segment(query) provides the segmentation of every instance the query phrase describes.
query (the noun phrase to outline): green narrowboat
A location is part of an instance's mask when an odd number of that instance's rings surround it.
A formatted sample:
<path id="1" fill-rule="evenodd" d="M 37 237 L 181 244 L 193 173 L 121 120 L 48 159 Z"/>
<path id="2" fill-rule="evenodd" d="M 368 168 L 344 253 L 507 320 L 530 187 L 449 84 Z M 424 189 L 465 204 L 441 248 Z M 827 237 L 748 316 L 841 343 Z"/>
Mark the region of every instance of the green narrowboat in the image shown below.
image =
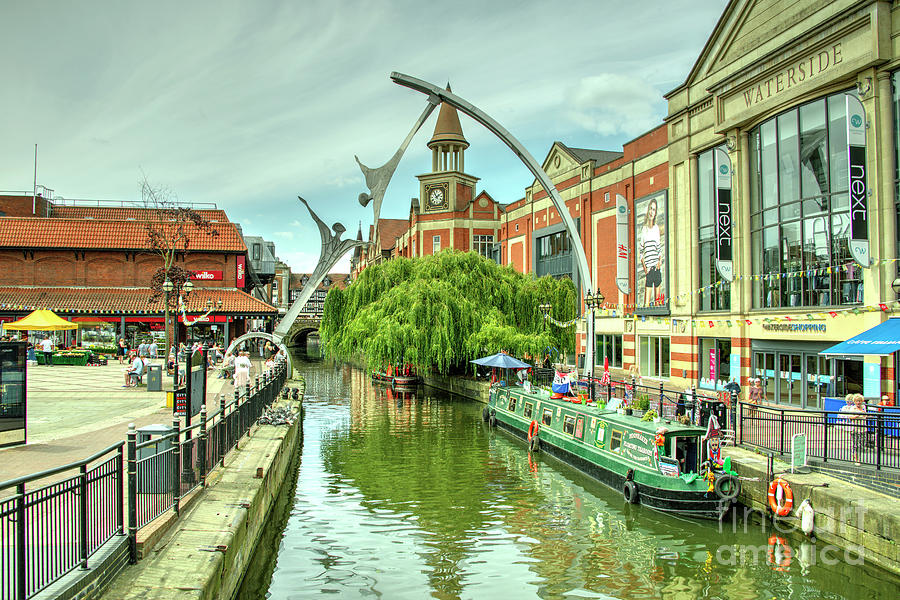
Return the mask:
<path id="1" fill-rule="evenodd" d="M 491 390 L 489 401 L 483 412 L 484 420 L 527 440 L 530 452 L 539 450 L 573 466 L 614 489 L 622 491 L 627 502 L 641 504 L 660 511 L 698 518 L 720 519 L 728 512 L 739 491 L 739 481 L 735 476 L 707 469 L 707 428 L 666 421 L 656 423 L 618 412 L 553 398 L 546 392 L 527 393 L 523 388 L 494 386 Z M 717 450 L 719 440 L 712 439 Z"/>

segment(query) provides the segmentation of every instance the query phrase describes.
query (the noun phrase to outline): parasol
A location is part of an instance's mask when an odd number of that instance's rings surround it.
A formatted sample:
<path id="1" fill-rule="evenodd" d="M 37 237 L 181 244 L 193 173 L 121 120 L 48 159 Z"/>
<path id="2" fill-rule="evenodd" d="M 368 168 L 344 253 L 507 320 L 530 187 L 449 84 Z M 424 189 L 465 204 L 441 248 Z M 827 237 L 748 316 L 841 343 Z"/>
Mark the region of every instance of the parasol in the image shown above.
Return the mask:
<path id="1" fill-rule="evenodd" d="M 12 322 L 3 324 L 4 329 L 11 330 L 48 331 L 68 330 L 77 329 L 78 325 L 57 316 L 52 310 L 38 309 L 19 320 Z"/>

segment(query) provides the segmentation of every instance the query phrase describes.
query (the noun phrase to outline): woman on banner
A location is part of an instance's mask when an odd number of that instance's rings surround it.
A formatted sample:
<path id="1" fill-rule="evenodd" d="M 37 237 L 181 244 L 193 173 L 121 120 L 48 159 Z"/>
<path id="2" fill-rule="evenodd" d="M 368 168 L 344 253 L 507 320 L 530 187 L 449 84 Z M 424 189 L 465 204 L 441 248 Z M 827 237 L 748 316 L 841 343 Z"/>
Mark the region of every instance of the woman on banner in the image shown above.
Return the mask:
<path id="1" fill-rule="evenodd" d="M 661 242 L 660 229 L 656 222 L 658 207 L 657 201 L 654 197 L 648 204 L 640 236 L 640 258 L 645 277 L 645 283 L 644 306 L 652 306 L 658 299 L 662 279 L 660 266 L 661 262 Z"/>

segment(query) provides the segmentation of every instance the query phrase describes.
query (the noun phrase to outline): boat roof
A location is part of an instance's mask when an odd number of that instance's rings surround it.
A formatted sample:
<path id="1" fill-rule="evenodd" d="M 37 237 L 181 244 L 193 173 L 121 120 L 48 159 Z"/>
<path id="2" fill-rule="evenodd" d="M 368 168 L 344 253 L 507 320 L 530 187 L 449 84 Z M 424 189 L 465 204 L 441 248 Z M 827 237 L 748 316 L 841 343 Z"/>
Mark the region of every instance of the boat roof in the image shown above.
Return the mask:
<path id="1" fill-rule="evenodd" d="M 570 402 L 562 399 L 555 399 L 541 393 L 529 393 L 520 388 L 511 387 L 498 389 L 505 389 L 528 400 L 540 402 L 544 405 L 552 405 L 585 414 L 586 416 L 597 417 L 620 426 L 646 432 L 654 435 L 659 427 L 665 427 L 671 435 L 705 435 L 707 428 L 691 425 L 684 425 L 673 420 L 664 419 L 659 424 L 652 421 L 642 421 L 640 417 L 618 414 L 616 410 L 599 409 L 593 406 Z"/>

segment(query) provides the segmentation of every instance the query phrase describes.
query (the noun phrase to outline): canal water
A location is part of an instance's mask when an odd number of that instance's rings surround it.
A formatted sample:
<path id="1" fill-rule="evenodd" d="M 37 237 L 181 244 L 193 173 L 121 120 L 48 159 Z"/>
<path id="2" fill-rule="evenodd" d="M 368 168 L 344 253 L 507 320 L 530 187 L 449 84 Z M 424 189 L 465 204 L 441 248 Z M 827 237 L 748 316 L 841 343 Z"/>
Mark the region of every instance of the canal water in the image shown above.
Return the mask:
<path id="1" fill-rule="evenodd" d="M 408 599 L 607 598 L 727 599 L 820 598 L 897 598 L 898 579 L 860 562 L 857 554 L 783 538 L 788 547 L 774 543 L 771 527 L 749 519 L 720 523 L 675 518 L 623 502 L 622 495 L 547 456 L 528 454 L 524 443 L 481 422 L 481 404 L 427 388 L 399 392 L 372 382 L 365 372 L 341 363 L 299 360 L 299 368 L 307 380 L 302 450 L 295 488 L 288 485 L 283 511 L 273 516 L 263 552 L 239 597 L 252 599 L 365 598 Z"/>

